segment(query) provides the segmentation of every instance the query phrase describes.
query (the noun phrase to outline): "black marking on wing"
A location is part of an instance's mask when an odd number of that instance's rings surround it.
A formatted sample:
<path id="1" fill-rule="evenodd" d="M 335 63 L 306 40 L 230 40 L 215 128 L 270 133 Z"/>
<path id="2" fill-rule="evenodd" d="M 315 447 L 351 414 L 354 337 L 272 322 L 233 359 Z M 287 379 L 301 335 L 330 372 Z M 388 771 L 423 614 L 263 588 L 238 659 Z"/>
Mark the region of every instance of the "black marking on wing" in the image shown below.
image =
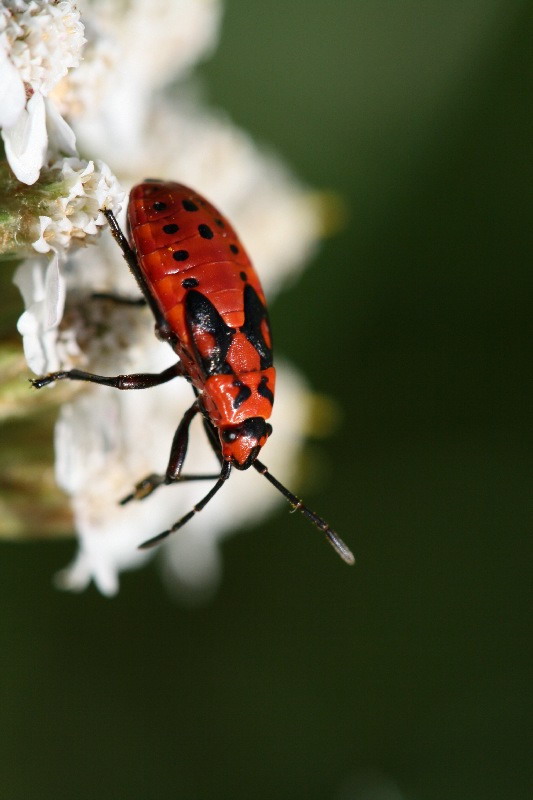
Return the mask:
<path id="1" fill-rule="evenodd" d="M 226 357 L 236 330 L 226 325 L 214 305 L 199 291 L 191 290 L 186 294 L 185 303 L 186 318 L 190 329 L 192 338 L 196 346 L 196 338 L 198 331 L 209 333 L 214 338 L 215 346 L 208 357 L 203 357 L 196 348 L 196 356 L 203 367 L 207 376 L 233 372 L 226 362 Z"/>
<path id="2" fill-rule="evenodd" d="M 239 380 L 234 380 L 233 385 L 240 390 L 239 391 L 232 403 L 233 408 L 236 410 L 247 400 L 249 399 L 252 393 L 251 389 Z"/>
<path id="3" fill-rule="evenodd" d="M 273 393 L 267 385 L 268 383 L 268 377 L 264 375 L 261 379 L 257 389 L 259 395 L 267 399 L 272 406 L 274 401 L 274 397 Z"/>
<path id="4" fill-rule="evenodd" d="M 260 366 L 261 370 L 267 369 L 273 365 L 272 349 L 268 347 L 264 339 L 261 329 L 261 324 L 264 320 L 269 325 L 268 313 L 251 284 L 247 284 L 244 290 L 244 310 L 245 320 L 244 324 L 240 329 L 255 348 L 260 356 Z"/>

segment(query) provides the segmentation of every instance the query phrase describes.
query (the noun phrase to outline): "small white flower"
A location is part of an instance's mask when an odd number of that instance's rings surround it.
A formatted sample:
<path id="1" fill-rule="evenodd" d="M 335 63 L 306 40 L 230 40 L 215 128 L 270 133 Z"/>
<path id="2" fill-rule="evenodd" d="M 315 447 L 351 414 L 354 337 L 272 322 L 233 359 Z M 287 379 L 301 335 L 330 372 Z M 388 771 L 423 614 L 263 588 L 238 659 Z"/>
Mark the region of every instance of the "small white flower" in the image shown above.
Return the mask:
<path id="1" fill-rule="evenodd" d="M 107 224 L 102 208 L 116 208 L 123 198 L 123 193 L 120 189 L 117 180 L 105 163 L 98 161 L 84 162 L 77 158 L 66 158 L 51 167 L 52 172 L 57 171 L 57 180 L 61 187 L 61 195 L 51 202 L 49 208 L 50 216 L 40 216 L 40 236 L 33 244 L 34 249 L 42 253 L 53 249 L 65 252 L 71 245 L 82 241 L 86 243 L 98 233 L 98 229 Z"/>
<path id="2" fill-rule="evenodd" d="M 194 63 L 212 51 L 217 38 L 222 8 L 220 0 L 129 0 L 121 3 L 110 3 L 106 0 L 82 3 L 88 39 L 88 44 L 83 62 L 78 69 L 71 72 L 53 93 L 64 113 L 68 113 L 84 151 L 98 153 L 123 178 L 137 168 L 134 183 L 143 172 L 135 163 L 146 147 L 146 132 L 153 126 L 155 117 L 154 98 L 160 95 L 168 84 L 184 78 Z"/>
<path id="3" fill-rule="evenodd" d="M 57 188 L 55 198 L 50 200 L 47 215 L 39 215 L 39 236 L 33 243 L 34 250 L 45 257 L 27 259 L 18 266 L 13 280 L 22 293 L 26 309 L 18 321 L 18 329 L 22 336 L 26 358 L 31 369 L 37 374 L 57 370 L 71 349 L 59 346 L 58 328 L 63 316 L 66 289 L 65 266 L 67 255 L 73 246 L 93 241 L 106 221 L 101 209 L 105 207 L 118 208 L 123 196 L 117 181 L 107 165 L 102 162 L 85 162 L 75 158 L 64 159 L 51 168 L 50 175 L 54 175 Z"/>
<path id="4" fill-rule="evenodd" d="M 201 58 L 210 54 L 217 42 L 222 9 L 221 0 L 126 0 L 120 3 L 111 3 L 107 0 L 85 0 L 80 4 L 82 12 L 99 34 L 113 39 L 120 54 L 121 73 L 116 77 L 121 81 L 128 81 L 134 90 L 143 93 L 162 86 L 178 76 L 183 77 L 187 70 Z"/>
<path id="5" fill-rule="evenodd" d="M 211 112 L 186 103 L 158 103 L 154 107 L 150 122 L 134 148 L 132 140 L 116 149 L 117 141 L 123 144 L 121 125 L 113 116 L 107 116 L 107 138 L 102 141 L 103 155 L 112 163 L 124 186 L 130 186 L 144 176 L 176 179 L 199 190 L 231 219 L 260 275 L 267 294 L 272 297 L 288 277 L 295 277 L 315 249 L 321 226 L 320 214 L 315 203 L 311 202 L 309 190 L 300 183 L 276 155 L 264 151 L 243 131 L 230 122 L 219 112 Z M 77 121 L 76 129 L 80 142 L 88 142 L 88 134 L 83 121 Z"/>
<path id="6" fill-rule="evenodd" d="M 0 21 L 0 29 L 2 42 L 18 72 L 22 81 L 34 89 L 39 89 L 45 97 L 61 78 L 65 76 L 69 68 L 78 66 L 81 56 L 81 50 L 85 41 L 83 25 L 74 3 L 69 0 L 15 0 L 3 5 Z"/>
<path id="7" fill-rule="evenodd" d="M 142 164 L 143 174 L 178 176 L 183 183 L 197 187 L 231 219 L 260 275 L 270 299 L 288 276 L 294 277 L 314 252 L 321 224 L 318 209 L 310 200 L 309 192 L 295 177 L 276 155 L 259 147 L 249 136 L 219 113 L 196 108 L 189 103 L 174 103 L 172 108 L 158 104 L 153 124 L 144 137 L 149 144 L 144 150 L 144 157 L 152 163 Z M 180 142 L 180 148 L 173 146 L 177 135 Z"/>
<path id="8" fill-rule="evenodd" d="M 70 68 L 79 65 L 84 38 L 79 14 L 71 1 L 55 2 L 51 0 L 19 0 L 2 5 L 0 11 L 0 119 L 7 160 L 20 182 L 31 184 L 35 182 L 45 161 L 49 143 L 61 143 L 66 153 L 74 154 L 72 134 L 67 132 L 67 122 L 59 121 L 48 98 L 50 91 L 67 73 Z"/>

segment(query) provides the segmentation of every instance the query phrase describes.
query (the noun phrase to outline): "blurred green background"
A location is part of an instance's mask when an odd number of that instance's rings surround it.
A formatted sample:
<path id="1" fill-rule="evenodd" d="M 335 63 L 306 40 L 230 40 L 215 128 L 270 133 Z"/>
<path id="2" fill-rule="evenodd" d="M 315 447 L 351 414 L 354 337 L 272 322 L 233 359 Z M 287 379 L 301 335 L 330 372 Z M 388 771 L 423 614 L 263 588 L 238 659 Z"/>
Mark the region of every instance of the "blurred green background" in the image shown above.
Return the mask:
<path id="1" fill-rule="evenodd" d="M 228 0 L 220 47 L 200 72 L 209 98 L 257 138 L 277 149 L 309 184 L 340 192 L 349 210 L 345 230 L 326 242 L 302 280 L 277 299 L 271 310 L 278 348 L 307 374 L 318 391 L 331 394 L 343 409 L 343 424 L 332 438 L 313 447 L 322 464 L 323 480 L 306 491 L 306 500 L 332 521 L 358 554 L 357 568 L 348 570 L 301 521 L 283 511 L 260 528 L 229 540 L 224 546 L 225 576 L 221 591 L 210 606 L 191 610 L 168 600 L 155 568 L 124 575 L 120 596 L 109 602 L 92 589 L 77 597 L 53 590 L 49 576 L 71 558 L 74 543 L 2 544 L 0 551 L 1 752 L 0 795 L 10 800 L 56 797 L 213 800 L 247 798 L 289 800 L 491 800 L 529 798 L 525 718 L 527 665 L 525 652 L 529 470 L 524 381 L 530 284 L 526 190 L 532 153 L 526 88 L 531 76 L 529 3 L 512 0 L 462 0 L 458 2 L 273 0 L 263 4 Z"/>

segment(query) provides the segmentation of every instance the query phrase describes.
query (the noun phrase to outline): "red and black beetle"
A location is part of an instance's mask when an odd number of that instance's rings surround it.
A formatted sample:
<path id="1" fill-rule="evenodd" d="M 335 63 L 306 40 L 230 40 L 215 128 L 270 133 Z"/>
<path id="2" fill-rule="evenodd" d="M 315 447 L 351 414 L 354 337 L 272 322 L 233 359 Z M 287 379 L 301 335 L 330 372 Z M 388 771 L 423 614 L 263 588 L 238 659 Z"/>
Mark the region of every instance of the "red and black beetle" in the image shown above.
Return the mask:
<path id="1" fill-rule="evenodd" d="M 274 399 L 275 382 L 270 329 L 264 294 L 256 272 L 231 224 L 216 208 L 196 192 L 178 183 L 148 179 L 131 190 L 127 214 L 130 244 L 120 229 L 111 211 L 104 210 L 112 232 L 144 296 L 154 315 L 156 335 L 169 343 L 180 359 L 176 364 L 157 374 L 147 373 L 106 377 L 75 370 L 52 373 L 32 381 L 33 386 L 40 388 L 56 380 L 65 379 L 88 381 L 124 390 L 149 388 L 183 375 L 192 385 L 196 400 L 185 413 L 175 434 L 165 475 L 148 475 L 122 503 L 146 497 L 162 484 L 209 477 L 182 475 L 182 469 L 187 450 L 190 423 L 197 413 L 201 413 L 208 438 L 220 463 L 220 472 L 213 487 L 195 507 L 170 528 L 142 544 L 142 548 L 149 548 L 180 528 L 208 503 L 229 477 L 233 465 L 241 471 L 252 466 L 282 493 L 295 509 L 300 511 L 321 530 L 344 561 L 353 565 L 354 558 L 350 550 L 324 520 L 309 509 L 293 494 L 275 479 L 257 457 L 272 431 L 269 420 Z M 116 297 L 117 302 L 138 302 Z"/>

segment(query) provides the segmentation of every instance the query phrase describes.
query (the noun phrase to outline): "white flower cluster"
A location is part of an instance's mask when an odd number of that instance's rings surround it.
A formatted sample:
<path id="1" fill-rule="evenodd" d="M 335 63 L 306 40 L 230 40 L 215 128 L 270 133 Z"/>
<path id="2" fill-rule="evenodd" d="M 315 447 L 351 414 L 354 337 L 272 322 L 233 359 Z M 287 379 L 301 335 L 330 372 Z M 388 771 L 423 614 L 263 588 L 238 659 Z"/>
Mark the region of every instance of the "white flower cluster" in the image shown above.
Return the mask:
<path id="1" fill-rule="evenodd" d="M 69 249 L 76 243 L 91 243 L 106 223 L 102 208 L 114 206 L 122 195 L 115 177 L 104 162 L 83 162 L 76 158 L 65 158 L 53 165 L 50 171 L 61 187 L 61 194 L 49 201 L 48 208 L 50 215 L 39 215 L 39 237 L 32 243 L 35 252 L 50 255 L 48 259 L 32 258 L 26 259 L 16 270 L 14 281 L 24 298 L 26 310 L 18 320 L 18 329 L 22 336 L 26 359 L 30 368 L 36 373 L 58 369 L 65 364 L 67 353 L 78 355 L 78 349 L 71 346 L 66 350 L 60 346 L 65 340 L 57 335 L 63 315 L 66 290 L 63 262 Z M 72 341 L 75 331 L 67 329 L 66 336 Z"/>
<path id="2" fill-rule="evenodd" d="M 81 150 L 104 158 L 127 189 L 147 175 L 172 179 L 193 185 L 233 220 L 269 294 L 299 267 L 314 246 L 320 230 L 318 213 L 308 194 L 273 155 L 267 155 L 220 113 L 201 106 L 184 83 L 196 61 L 214 48 L 221 16 L 221 0 L 122 0 L 83 0 L 77 3 L 84 19 L 85 33 L 71 2 L 3 2 L 4 32 L 39 14 L 62 22 L 51 39 L 62 44 L 55 56 L 41 54 L 41 65 L 54 63 L 23 107 L 25 114 L 36 92 L 68 118 Z M 121 507 L 117 501 L 131 492 L 133 484 L 151 472 L 164 472 L 174 431 L 192 398 L 187 382 L 176 380 L 148 391 L 122 392 L 90 384 L 77 384 L 72 400 L 62 408 L 56 434 L 56 470 L 59 483 L 71 497 L 80 544 L 74 564 L 60 575 L 60 585 L 79 590 L 93 580 L 106 595 L 117 591 L 119 571 L 142 564 L 150 555 L 135 546 L 170 526 L 205 494 L 205 482 L 162 488 L 146 500 Z M 34 247 L 40 254 L 19 267 L 16 278 L 27 308 L 19 323 L 29 364 L 38 373 L 76 367 L 106 375 L 163 370 L 176 356 L 153 336 L 153 320 L 147 311 L 92 298 L 93 293 L 111 292 L 134 297 L 140 293 L 113 240 L 106 233 L 95 246 L 72 251 L 72 242 L 93 240 L 103 221 L 97 210 L 104 205 L 115 207 L 120 200 L 116 183 L 106 165 L 68 158 L 54 164 L 67 188 L 48 215 L 42 216 Z M 219 573 L 218 541 L 236 527 L 262 515 L 282 499 L 260 476 L 249 472 L 234 475 L 215 500 L 165 545 L 165 573 L 172 584 L 201 592 Z M 283 482 L 293 474 L 306 423 L 309 394 L 293 369 L 281 367 L 273 419 L 275 445 L 267 445 L 267 463 Z M 186 472 L 211 474 L 218 466 L 199 425 L 193 424 Z M 0 78 L 15 72 L 25 88 L 29 83 L 13 54 L 17 37 L 0 38 Z M 73 37 L 68 46 L 58 31 L 67 29 L 68 18 Z M 85 36 L 87 40 L 81 65 L 72 70 Z"/>
<path id="3" fill-rule="evenodd" d="M 36 183 L 45 168 L 48 181 L 54 181 L 55 190 L 51 191 L 45 214 L 39 214 L 34 223 L 36 240 L 31 243 L 36 253 L 47 254 L 46 259 L 35 257 L 27 259 L 18 268 L 15 278 L 25 301 L 26 309 L 17 326 L 23 337 L 25 353 L 30 368 L 37 372 L 61 364 L 57 343 L 57 331 L 63 315 L 66 290 L 63 266 L 72 247 L 95 235 L 105 223 L 101 205 L 116 208 L 123 195 L 115 177 L 104 162 L 82 161 L 77 154 L 75 133 L 63 117 L 50 95 L 71 69 L 79 66 L 85 38 L 79 12 L 71 0 L 9 0 L 0 3 L 0 126 L 7 161 L 17 180 L 30 186 Z"/>
<path id="4" fill-rule="evenodd" d="M 70 1 L 58 2 L 51 0 L 11 0 L 0 7 L 0 123 L 7 159 L 14 173 L 21 182 L 31 184 L 35 183 L 46 160 L 49 139 L 57 153 L 61 150 L 71 155 L 75 154 L 75 140 L 71 130 L 48 99 L 50 92 L 71 68 L 79 64 L 84 41 L 84 31 L 78 12 Z"/>
<path id="5" fill-rule="evenodd" d="M 40 236 L 33 244 L 33 248 L 40 253 L 46 253 L 53 249 L 67 249 L 73 240 L 87 240 L 87 236 L 94 236 L 107 221 L 101 209 L 111 206 L 119 194 L 118 181 L 104 162 L 83 162 L 77 158 L 65 158 L 50 167 L 52 171 L 57 170 L 57 180 L 61 183 L 63 193 L 49 204 L 51 216 L 41 215 L 39 219 L 40 223 Z"/>

